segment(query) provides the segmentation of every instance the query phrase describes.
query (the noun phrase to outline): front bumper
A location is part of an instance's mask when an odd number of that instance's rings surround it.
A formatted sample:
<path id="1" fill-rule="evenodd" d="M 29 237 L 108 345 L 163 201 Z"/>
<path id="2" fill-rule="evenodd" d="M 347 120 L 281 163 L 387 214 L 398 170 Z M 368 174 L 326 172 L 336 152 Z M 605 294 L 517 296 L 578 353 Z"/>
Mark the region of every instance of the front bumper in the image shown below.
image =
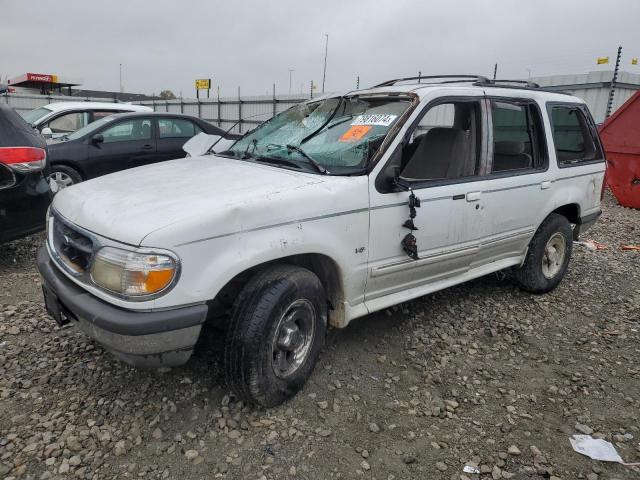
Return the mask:
<path id="1" fill-rule="evenodd" d="M 163 366 L 175 366 L 185 363 L 191 356 L 207 314 L 208 307 L 204 305 L 195 305 L 168 310 L 139 312 L 119 308 L 101 300 L 79 287 L 65 276 L 53 263 L 46 248 L 42 247 L 38 252 L 37 265 L 42 278 L 42 283 L 48 313 L 60 323 L 73 322 L 86 334 L 104 347 L 118 358 L 134 366 L 152 368 Z"/>

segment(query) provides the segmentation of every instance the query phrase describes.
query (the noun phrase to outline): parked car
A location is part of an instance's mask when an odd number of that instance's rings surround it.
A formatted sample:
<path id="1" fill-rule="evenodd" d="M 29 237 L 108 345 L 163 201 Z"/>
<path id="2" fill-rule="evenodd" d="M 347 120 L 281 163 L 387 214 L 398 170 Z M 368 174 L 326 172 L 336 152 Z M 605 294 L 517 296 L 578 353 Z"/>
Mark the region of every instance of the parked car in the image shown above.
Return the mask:
<path id="1" fill-rule="evenodd" d="M 46 212 L 51 200 L 52 194 L 45 175 L 47 164 L 46 142 L 39 133 L 23 120 L 12 108 L 0 103 L 0 243 L 7 242 L 44 229 Z"/>
<path id="2" fill-rule="evenodd" d="M 46 105 L 24 113 L 23 118 L 41 132 L 45 138 L 56 138 L 73 133 L 93 122 L 110 115 L 127 112 L 150 112 L 154 110 L 150 107 L 123 103 L 83 102 L 59 102 Z"/>
<path id="3" fill-rule="evenodd" d="M 279 404 L 296 393 L 310 376 L 325 339 L 327 324 L 345 328 L 353 319 L 498 270 L 511 269 L 520 288 L 538 294 L 552 291 L 566 274 L 572 250 L 572 240 L 598 219 L 605 166 L 601 145 L 592 117 L 582 99 L 525 85 L 520 87 L 480 77 L 436 80 L 423 77 L 390 81 L 373 88 L 299 104 L 264 123 L 225 151 L 113 174 L 63 191 L 55 197 L 49 218 L 49 240 L 38 256 L 48 312 L 60 323 L 71 322 L 121 359 L 139 366 L 178 365 L 188 360 L 198 339 L 224 338 L 223 365 L 228 383 L 239 399 L 268 407 Z"/>
<path id="4" fill-rule="evenodd" d="M 186 141 L 201 132 L 223 136 L 225 132 L 205 121 L 195 117 L 178 114 L 146 112 L 147 113 L 129 113 L 113 115 L 92 123 L 77 131 L 49 144 L 49 156 L 51 168 L 51 179 L 55 180 L 61 189 L 85 180 L 122 170 L 158 162 L 184 157 L 185 153 L 182 148 Z"/>

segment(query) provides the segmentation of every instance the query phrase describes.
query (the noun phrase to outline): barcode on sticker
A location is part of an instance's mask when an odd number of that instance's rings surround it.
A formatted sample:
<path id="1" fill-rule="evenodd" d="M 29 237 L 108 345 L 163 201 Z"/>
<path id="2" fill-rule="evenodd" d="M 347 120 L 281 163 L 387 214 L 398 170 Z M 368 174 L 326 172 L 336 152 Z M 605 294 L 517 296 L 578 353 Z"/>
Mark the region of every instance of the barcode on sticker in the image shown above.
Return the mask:
<path id="1" fill-rule="evenodd" d="M 379 114 L 366 114 L 357 116 L 351 125 L 371 125 L 388 126 L 392 124 L 397 117 L 397 115 Z"/>

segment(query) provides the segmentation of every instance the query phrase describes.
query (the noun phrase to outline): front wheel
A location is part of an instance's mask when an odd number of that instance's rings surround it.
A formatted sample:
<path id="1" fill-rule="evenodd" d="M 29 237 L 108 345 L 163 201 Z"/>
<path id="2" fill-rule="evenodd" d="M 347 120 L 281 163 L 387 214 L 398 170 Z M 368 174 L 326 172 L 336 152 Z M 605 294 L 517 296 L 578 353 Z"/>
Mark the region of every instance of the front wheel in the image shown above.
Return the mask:
<path id="1" fill-rule="evenodd" d="M 522 289 L 537 294 L 546 293 L 556 288 L 565 275 L 572 252 L 572 233 L 570 224 L 566 217 L 558 214 L 551 214 L 541 224 L 531 241 L 524 264 L 514 271 L 514 278 Z"/>
<path id="2" fill-rule="evenodd" d="M 235 302 L 224 345 L 224 367 L 227 384 L 238 398 L 248 403 L 269 407 L 279 405 L 297 393 L 303 386 L 311 374 L 325 340 L 327 320 L 327 304 L 323 286 L 315 274 L 304 268 L 287 265 L 276 265 L 257 273 L 245 286 Z"/>

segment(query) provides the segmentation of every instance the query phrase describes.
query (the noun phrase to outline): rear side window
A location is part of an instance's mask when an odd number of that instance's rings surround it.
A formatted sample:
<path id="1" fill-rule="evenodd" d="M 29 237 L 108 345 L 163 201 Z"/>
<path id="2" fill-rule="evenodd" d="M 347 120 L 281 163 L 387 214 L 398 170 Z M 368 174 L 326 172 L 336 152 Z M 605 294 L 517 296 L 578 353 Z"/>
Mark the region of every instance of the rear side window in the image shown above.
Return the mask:
<path id="1" fill-rule="evenodd" d="M 551 120 L 553 132 L 553 136 L 557 159 L 559 166 L 569 166 L 582 163 L 601 160 L 603 157 L 599 144 L 595 138 L 595 134 L 582 109 L 576 106 L 565 106 L 557 105 L 551 107 Z"/>
<path id="2" fill-rule="evenodd" d="M 201 130 L 195 126 L 193 122 L 183 119 L 174 119 L 164 118 L 158 120 L 159 132 L 160 138 L 189 138 L 200 132 Z"/>
<path id="3" fill-rule="evenodd" d="M 535 104 L 529 101 L 500 101 L 491 101 L 493 132 L 493 149 L 494 153 L 492 167 L 492 173 L 498 173 L 511 171 L 515 172 L 546 167 L 546 159 L 545 144 L 542 136 L 542 124 L 539 111 Z"/>

